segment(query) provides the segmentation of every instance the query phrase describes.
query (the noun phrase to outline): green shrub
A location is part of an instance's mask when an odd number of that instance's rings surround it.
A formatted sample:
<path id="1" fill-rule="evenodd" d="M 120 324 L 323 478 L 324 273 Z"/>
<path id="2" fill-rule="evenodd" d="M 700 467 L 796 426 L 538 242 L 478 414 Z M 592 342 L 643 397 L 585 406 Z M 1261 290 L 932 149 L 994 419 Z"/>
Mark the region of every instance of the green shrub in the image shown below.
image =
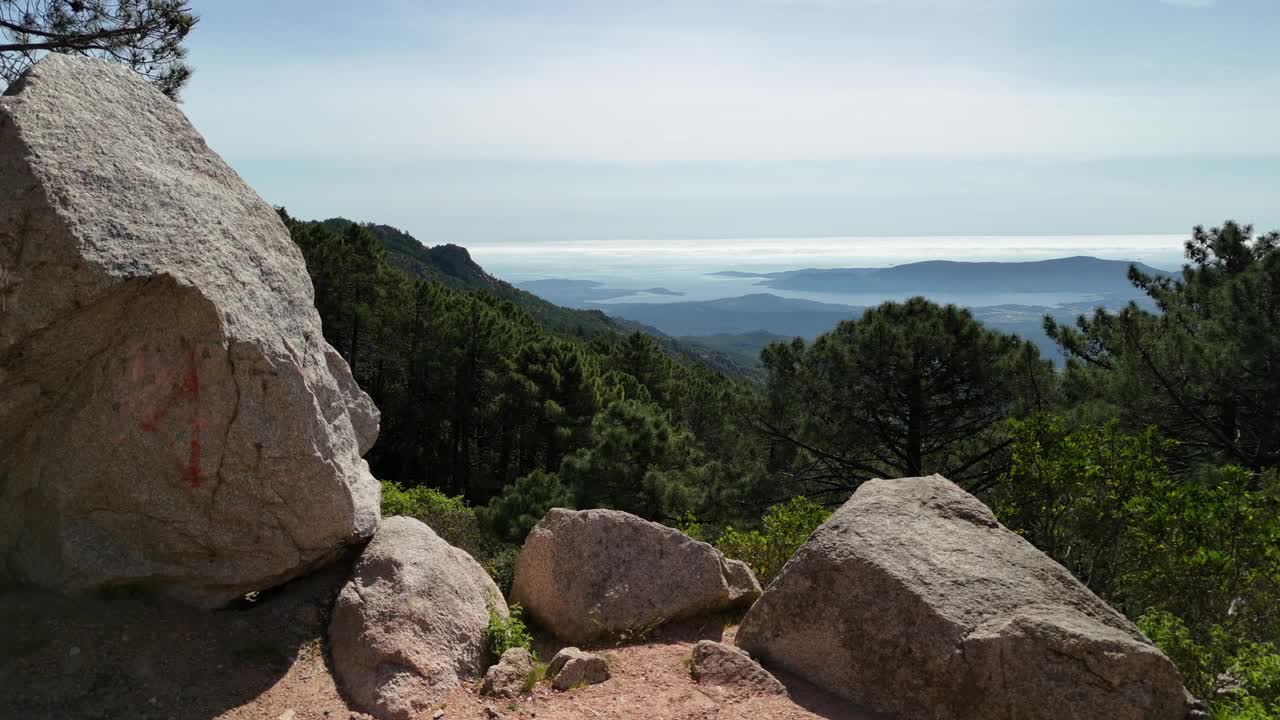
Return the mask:
<path id="1" fill-rule="evenodd" d="M 797 496 L 786 502 L 771 506 L 763 517 L 763 530 L 740 531 L 730 526 L 723 531 L 716 543 L 717 547 L 728 557 L 744 561 L 752 568 L 762 585 L 766 585 L 774 579 L 785 564 L 815 529 L 830 516 L 830 510 L 817 503 L 802 496 Z"/>
<path id="2" fill-rule="evenodd" d="M 526 677 L 521 691 L 526 694 L 531 693 L 537 685 L 545 679 L 546 674 L 548 667 L 547 663 L 535 661 L 532 668 Z"/>
<path id="3" fill-rule="evenodd" d="M 1280 649 L 1275 644 L 1242 641 L 1219 625 L 1211 626 L 1203 640 L 1198 640 L 1183 621 L 1168 611 L 1153 610 L 1138 618 L 1139 628 L 1173 661 L 1183 675 L 1184 683 L 1191 693 L 1210 702 L 1213 720 L 1264 720 L 1280 717 Z"/>
<path id="4" fill-rule="evenodd" d="M 449 496 L 435 488 L 417 487 L 406 488 L 394 482 L 382 481 L 382 516 L 402 515 L 415 518 L 426 524 L 442 538 L 451 544 L 467 552 L 482 562 L 492 554 L 497 541 L 482 529 L 474 509 L 468 506 L 461 496 Z"/>
<path id="5" fill-rule="evenodd" d="M 694 514 L 690 512 L 686 512 L 676 519 L 674 527 L 682 533 L 695 540 L 706 542 L 711 542 L 706 526 L 696 518 Z"/>
<path id="6" fill-rule="evenodd" d="M 510 594 L 513 580 L 515 565 L 520 553 L 520 547 L 513 545 L 502 545 L 485 564 L 485 568 L 497 585 L 504 597 Z"/>
<path id="7" fill-rule="evenodd" d="M 1280 718 L 1279 669 L 1280 615 L 1274 611 L 1280 591 L 1280 483 L 1274 470 L 1258 472 L 1231 465 L 1172 466 L 1168 461 L 1179 449 L 1151 428 L 1134 434 L 1113 421 L 1100 425 L 1077 424 L 1065 417 L 1037 415 L 1011 423 L 1011 467 L 986 496 L 1001 521 L 1059 562 L 1115 608 L 1138 621 L 1140 627 L 1178 666 L 1190 691 L 1207 702 L 1214 717 L 1244 720 L 1264 711 Z"/>
<path id="8" fill-rule="evenodd" d="M 1218 704 L 1226 708 L 1224 717 L 1234 720 L 1249 720 L 1280 717 L 1280 648 L 1271 643 L 1248 643 L 1237 652 L 1227 674 L 1236 683 L 1221 696 Z"/>
<path id="9" fill-rule="evenodd" d="M 536 661 L 536 654 L 532 649 L 532 637 L 523 620 L 523 608 L 518 604 L 512 604 L 509 609 L 509 616 L 504 618 L 491 606 L 489 610 L 489 621 L 484 634 L 484 644 L 488 664 L 496 663 L 508 649 L 519 647 L 527 649 Z"/>
<path id="10" fill-rule="evenodd" d="M 574 507 L 572 492 L 564 486 L 557 474 L 536 470 L 505 487 L 501 494 L 492 498 L 487 506 L 480 508 L 479 516 L 487 530 L 497 537 L 509 542 L 522 543 L 529 532 L 552 507 Z"/>

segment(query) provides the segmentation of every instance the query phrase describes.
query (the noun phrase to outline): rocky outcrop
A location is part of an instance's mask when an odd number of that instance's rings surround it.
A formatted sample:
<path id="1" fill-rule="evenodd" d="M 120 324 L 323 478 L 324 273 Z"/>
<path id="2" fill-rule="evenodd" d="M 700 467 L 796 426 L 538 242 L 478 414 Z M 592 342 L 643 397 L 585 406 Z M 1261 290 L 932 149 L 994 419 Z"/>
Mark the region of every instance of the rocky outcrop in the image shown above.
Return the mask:
<path id="1" fill-rule="evenodd" d="M 53 53 L 38 63 L 0 99 L 0 572 L 14 579 L 70 592 L 124 585 L 150 588 L 202 606 L 213 606 L 294 577 L 349 543 L 370 536 L 377 525 L 379 489 L 361 457 L 378 435 L 378 412 L 356 385 L 346 364 L 324 340 L 303 258 L 274 210 L 209 149 L 175 104 L 125 67 L 103 61 Z"/>
<path id="2" fill-rule="evenodd" d="M 760 595 L 760 586 L 745 563 L 727 560 L 718 550 L 672 529 L 620 511 L 552 509 L 529 534 L 516 564 L 511 598 L 547 629 L 568 642 L 583 642 L 655 626 L 668 621 L 748 604 Z"/>
<path id="3" fill-rule="evenodd" d="M 516 647 L 505 650 L 498 663 L 487 669 L 482 683 L 481 694 L 507 698 L 515 697 L 524 692 L 534 669 L 534 659 L 527 649 Z"/>
<path id="4" fill-rule="evenodd" d="M 777 679 L 741 649 L 722 643 L 704 639 L 694 645 L 690 659 L 690 673 L 698 684 L 719 686 L 755 694 L 786 694 L 786 689 Z"/>
<path id="5" fill-rule="evenodd" d="M 1087 720 L 1183 720 L 1185 696 L 1177 670 L 1128 620 L 1101 601 L 1065 570 L 999 523 L 986 506 L 941 476 L 866 482 L 798 551 L 739 626 L 737 644 L 768 665 L 779 666 L 859 704 L 888 713 L 939 720 Z"/>
<path id="6" fill-rule="evenodd" d="M 553 689 L 563 691 L 587 685 L 598 684 L 606 681 L 612 676 L 608 664 L 604 658 L 581 650 L 575 647 L 562 648 L 554 657 L 547 667 L 547 677 L 551 679 Z"/>
<path id="7" fill-rule="evenodd" d="M 400 516 L 385 519 L 358 561 L 352 578 L 339 593 L 330 627 L 331 652 L 337 681 L 358 708 L 384 720 L 407 720 L 438 703 L 445 693 L 465 680 L 479 678 L 484 668 L 484 633 L 491 609 L 505 617 L 509 611 L 492 579 L 469 554 L 448 544 L 420 521 Z"/>

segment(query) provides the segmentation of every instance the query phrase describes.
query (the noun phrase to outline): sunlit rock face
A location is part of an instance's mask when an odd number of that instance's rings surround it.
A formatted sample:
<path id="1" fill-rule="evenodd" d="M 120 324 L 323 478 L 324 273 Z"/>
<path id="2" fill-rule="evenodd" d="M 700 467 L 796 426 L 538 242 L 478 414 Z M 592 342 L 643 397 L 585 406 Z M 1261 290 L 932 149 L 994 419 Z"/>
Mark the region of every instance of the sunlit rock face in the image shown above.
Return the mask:
<path id="1" fill-rule="evenodd" d="M 346 364 L 324 340 L 303 258 L 274 210 L 210 149 L 175 104 L 122 65 L 54 54 L 36 64 L 0 101 L 0 566 L 6 577 L 68 592 L 136 585 L 208 607 L 297 576 L 346 544 L 372 535 L 378 521 L 378 487 L 362 457 L 378 434 L 378 410 L 356 385 Z"/>
<path id="2" fill-rule="evenodd" d="M 767 666 L 787 669 L 860 705 L 901 717 L 941 720 L 1182 720 L 1186 713 L 1184 691 L 1176 667 L 1127 620 L 1077 581 L 1069 572 L 1002 525 L 985 505 L 945 478 L 938 476 L 868 481 L 808 539 L 743 619 L 736 643 Z"/>

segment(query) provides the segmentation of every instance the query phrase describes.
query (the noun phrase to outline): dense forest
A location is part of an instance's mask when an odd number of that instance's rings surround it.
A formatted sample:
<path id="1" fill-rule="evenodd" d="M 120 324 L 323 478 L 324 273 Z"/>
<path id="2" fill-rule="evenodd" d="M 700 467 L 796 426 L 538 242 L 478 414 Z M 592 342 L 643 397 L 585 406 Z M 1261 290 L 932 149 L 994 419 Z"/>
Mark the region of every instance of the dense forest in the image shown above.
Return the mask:
<path id="1" fill-rule="evenodd" d="M 989 330 L 964 309 L 914 299 L 873 308 L 814 340 L 771 343 L 761 355 L 766 376 L 753 378 L 729 360 L 596 313 L 559 308 L 487 275 L 457 246 L 428 247 L 388 226 L 295 220 L 282 213 L 311 273 L 325 332 L 382 411 L 382 433 L 368 460 L 384 482 L 384 510 L 425 516 L 442 534 L 482 558 L 502 583 L 516 545 L 550 506 L 613 507 L 677 526 L 752 564 L 766 583 L 815 526 L 865 479 L 942 473 L 991 504 L 1000 518 L 1131 618 L 1179 665 L 1192 692 L 1210 703 L 1215 718 L 1254 719 L 1280 715 L 1280 293 L 1280 237 L 1232 223 L 1192 233 L 1182 275 L 1156 278 L 1133 268 L 1129 279 L 1153 301 L 1157 310 L 1098 311 L 1067 328 L 1046 317 L 1045 331 L 1069 355 L 1065 370 L 1055 370 L 1030 340 Z"/>

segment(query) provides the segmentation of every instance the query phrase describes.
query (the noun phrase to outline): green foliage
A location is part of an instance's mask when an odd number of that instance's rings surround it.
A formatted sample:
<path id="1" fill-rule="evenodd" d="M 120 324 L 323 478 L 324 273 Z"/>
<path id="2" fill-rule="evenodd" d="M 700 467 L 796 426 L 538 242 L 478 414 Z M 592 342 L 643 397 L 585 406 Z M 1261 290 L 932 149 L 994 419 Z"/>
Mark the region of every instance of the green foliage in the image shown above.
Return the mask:
<path id="1" fill-rule="evenodd" d="M 1134 304 L 1116 313 L 1100 310 L 1077 321 L 1077 328 L 1065 327 L 1046 317 L 1045 328 L 1069 356 L 1067 392 L 1080 404 L 1101 403 L 1130 430 L 1153 425 L 1177 442 L 1181 463 L 1235 464 L 1256 471 L 1280 464 L 1280 376 L 1276 370 L 1280 357 L 1280 232 L 1253 238 L 1252 228 L 1229 222 L 1208 232 L 1198 226 L 1184 248 L 1189 263 L 1177 279 L 1148 277 L 1131 268 L 1130 280 L 1148 295 L 1155 312 Z"/>
<path id="2" fill-rule="evenodd" d="M 674 524 L 675 528 L 692 539 L 697 541 L 710 542 L 711 538 L 704 524 L 699 521 L 694 514 L 690 512 L 686 512 L 675 519 Z"/>
<path id="3" fill-rule="evenodd" d="M 1160 648 L 1175 664 L 1182 674 L 1185 686 L 1195 696 L 1201 698 L 1213 698 L 1220 687 L 1220 679 L 1231 664 L 1232 656 L 1228 634 L 1221 626 L 1213 626 L 1205 633 L 1203 642 L 1198 642 L 1183 621 L 1171 612 L 1164 610 L 1151 610 L 1139 617 L 1137 621 L 1140 630 Z"/>
<path id="4" fill-rule="evenodd" d="M 187 50 L 183 43 L 198 21 L 187 0 L 76 0 L 0 0 L 0 24 L 5 42 L 0 50 L 0 81 L 11 84 L 34 62 L 48 51 L 103 58 L 122 63 L 149 80 L 168 96 L 176 98 L 193 71 L 185 63 Z"/>
<path id="5" fill-rule="evenodd" d="M 752 569 L 763 586 L 773 580 L 796 551 L 808 538 L 810 534 L 830 516 L 831 511 L 819 504 L 801 496 L 797 496 L 786 502 L 771 506 L 762 519 L 763 530 L 740 531 L 731 526 L 724 529 L 715 545 L 728 557 L 746 562 Z"/>
<path id="6" fill-rule="evenodd" d="M 536 523 L 553 507 L 574 508 L 573 495 L 561 482 L 557 475 L 540 470 L 535 471 L 509 485 L 485 507 L 480 509 L 480 517 L 487 527 L 499 537 L 514 543 L 521 543 Z"/>
<path id="7" fill-rule="evenodd" d="M 1004 470 L 1005 455 L 1004 419 L 1031 410 L 1047 400 L 1053 381 L 1051 365 L 1041 359 L 1034 344 L 983 327 L 968 311 L 915 298 L 868 309 L 859 319 L 845 321 L 807 347 L 802 340 L 769 345 L 761 355 L 768 372 L 769 408 L 761 422 L 763 431 L 778 445 L 773 464 L 801 481 L 796 490 L 817 497 L 843 497 L 868 478 L 924 475 L 938 472 L 971 489 L 981 489 Z"/>
<path id="8" fill-rule="evenodd" d="M 426 524 L 447 542 L 466 551 L 479 560 L 487 559 L 495 550 L 495 542 L 481 527 L 474 509 L 468 506 L 462 497 L 447 495 L 436 489 L 421 487 L 405 488 L 394 482 L 382 481 L 382 512 L 384 516 L 402 515 L 416 518 Z"/>
<path id="9" fill-rule="evenodd" d="M 535 661 L 522 686 L 522 693 L 527 694 L 533 692 L 537 685 L 545 679 L 548 667 L 547 663 Z"/>
<path id="10" fill-rule="evenodd" d="M 527 649 L 536 661 L 536 655 L 532 648 L 532 637 L 523 620 L 523 608 L 518 604 L 512 604 L 509 609 L 509 617 L 503 617 L 492 605 L 489 610 L 489 621 L 485 629 L 483 639 L 488 665 L 496 663 L 507 650 L 517 647 Z"/>
<path id="11" fill-rule="evenodd" d="M 1129 504 L 1133 519 L 1126 552 L 1133 557 L 1126 608 L 1166 608 L 1179 615 L 1199 637 L 1214 625 L 1222 625 L 1235 637 L 1251 641 L 1280 641 L 1280 611 L 1275 600 L 1280 597 L 1280 495 L 1275 493 L 1274 472 L 1265 480 L 1239 467 L 1199 467 L 1182 477 L 1168 477 L 1148 494 L 1137 498 Z M 1271 491 L 1254 488 L 1260 482 Z"/>
<path id="12" fill-rule="evenodd" d="M 1171 445 L 1160 438 L 1153 428 L 1132 436 L 1119 432 L 1117 422 L 1068 430 L 1062 417 L 1039 414 L 1025 420 L 1010 421 L 1011 467 L 986 496 L 999 518 L 1077 576 L 1099 594 L 1114 600 L 1129 570 L 1126 557 L 1118 551 L 1131 529 L 1135 511 L 1129 504 L 1145 501 L 1169 475 L 1161 458 Z"/>
<path id="13" fill-rule="evenodd" d="M 514 575 L 515 566 L 520 553 L 520 547 L 515 545 L 503 545 L 493 553 L 491 557 L 485 564 L 485 568 L 492 578 L 502 594 L 507 597 L 511 591 Z"/>
<path id="14" fill-rule="evenodd" d="M 593 443 L 564 458 L 559 472 L 560 480 L 572 489 L 578 507 L 609 507 L 660 520 L 676 517 L 692 509 L 698 501 L 701 454 L 691 433 L 671 423 L 666 414 L 649 404 L 634 400 L 620 399 L 609 404 L 592 424 Z"/>
<path id="15" fill-rule="evenodd" d="M 1168 608 L 1198 633 L 1221 623 L 1255 638 L 1275 637 L 1279 630 L 1273 600 L 1280 595 L 1280 503 L 1271 488 L 1274 482 L 1237 467 L 1201 468 L 1178 476 L 1167 467 L 1163 455 L 1173 447 L 1150 429 L 1136 435 L 1122 434 L 1114 422 L 1102 427 L 1067 428 L 1060 418 L 1041 416 L 1014 425 L 1013 466 L 988 496 L 1000 519 L 1068 568 L 1108 601 L 1135 617 L 1151 608 Z"/>
<path id="16" fill-rule="evenodd" d="M 1201 466 L 1175 473 L 1166 460 L 1177 455 L 1176 446 L 1149 429 L 1136 434 L 1121 433 L 1118 422 L 1072 428 L 1060 417 L 1038 416 L 1015 424 L 1012 467 L 988 496 L 1000 519 L 1071 570 L 1109 603 L 1140 621 L 1142 629 L 1178 664 L 1192 693 L 1212 702 L 1221 717 L 1249 717 L 1221 713 L 1271 703 L 1270 660 L 1280 633 L 1275 599 L 1280 596 L 1280 500 L 1273 471 L 1259 475 L 1235 466 Z"/>
<path id="17" fill-rule="evenodd" d="M 1219 625 L 1212 626 L 1201 641 L 1194 638 L 1191 630 L 1175 615 L 1167 611 L 1157 610 L 1143 615 L 1138 621 L 1139 628 L 1179 667 L 1188 690 L 1199 697 L 1213 699 L 1212 717 L 1216 720 L 1243 720 L 1268 719 L 1280 716 L 1280 648 L 1276 644 L 1243 641 L 1227 629 Z"/>

